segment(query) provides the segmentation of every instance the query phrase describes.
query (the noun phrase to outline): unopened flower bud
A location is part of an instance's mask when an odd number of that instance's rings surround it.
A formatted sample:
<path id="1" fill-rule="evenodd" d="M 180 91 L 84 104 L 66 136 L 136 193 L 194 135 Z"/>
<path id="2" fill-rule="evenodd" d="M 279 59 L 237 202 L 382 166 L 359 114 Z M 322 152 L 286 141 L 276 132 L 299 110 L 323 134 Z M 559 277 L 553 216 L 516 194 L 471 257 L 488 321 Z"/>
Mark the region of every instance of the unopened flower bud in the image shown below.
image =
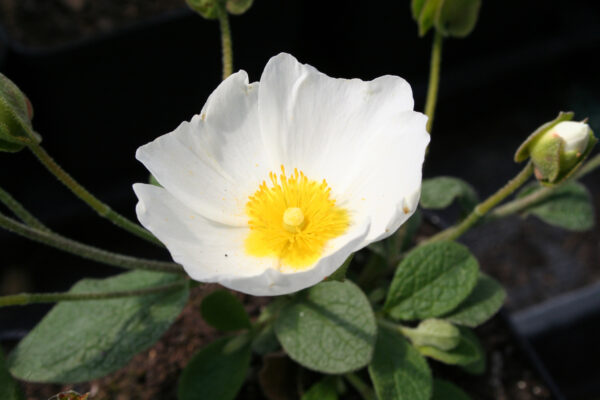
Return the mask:
<path id="1" fill-rule="evenodd" d="M 218 19 L 219 8 L 224 6 L 228 13 L 236 15 L 240 15 L 247 11 L 253 5 L 253 0 L 186 0 L 189 7 L 206 19 Z"/>
<path id="2" fill-rule="evenodd" d="M 417 22 L 419 29 L 419 35 L 424 36 L 431 27 L 435 26 L 436 30 L 443 36 L 464 37 L 471 33 L 475 26 L 477 21 L 481 4 L 481 0 L 412 0 L 411 6 L 414 20 Z"/>
<path id="3" fill-rule="evenodd" d="M 253 0 L 228 0 L 226 3 L 226 7 L 228 12 L 235 15 L 240 15 L 244 13 L 252 6 L 253 2 Z"/>
<path id="4" fill-rule="evenodd" d="M 435 347 L 441 350 L 446 351 L 451 350 L 459 344 L 460 338 L 460 330 L 448 321 L 437 319 L 428 319 L 423 321 L 415 328 L 402 327 L 401 332 L 410 339 L 415 346 L 426 346 Z"/>
<path id="5" fill-rule="evenodd" d="M 587 123 L 571 121 L 574 113 L 560 113 L 556 119 L 538 128 L 520 147 L 515 156 L 515 161 L 519 162 L 530 158 L 533 164 L 536 178 L 542 183 L 548 185 L 556 184 L 563 181 L 577 170 L 591 151 L 597 140 Z"/>
<path id="6" fill-rule="evenodd" d="M 33 109 L 30 102 L 20 89 L 9 79 L 0 72 L 0 151 L 15 152 L 20 150 L 27 145 L 41 142 L 41 137 L 32 130 L 31 119 L 33 116 Z"/>

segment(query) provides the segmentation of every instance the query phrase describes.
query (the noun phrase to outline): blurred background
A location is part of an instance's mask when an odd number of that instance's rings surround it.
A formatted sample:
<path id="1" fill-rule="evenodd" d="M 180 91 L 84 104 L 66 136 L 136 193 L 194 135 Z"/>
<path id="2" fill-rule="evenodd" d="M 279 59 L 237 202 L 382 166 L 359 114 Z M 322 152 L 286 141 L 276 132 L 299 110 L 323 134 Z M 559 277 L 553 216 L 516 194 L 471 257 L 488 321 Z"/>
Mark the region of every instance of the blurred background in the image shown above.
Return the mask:
<path id="1" fill-rule="evenodd" d="M 147 170 L 133 158 L 137 147 L 170 130 L 199 112 L 208 95 L 220 83 L 221 69 L 219 23 L 205 20 L 189 11 L 181 0 L 0 0 L 0 70 L 22 88 L 35 108 L 34 127 L 44 138 L 44 147 L 76 179 L 119 212 L 135 220 L 132 183 L 148 180 Z M 425 176 L 455 175 L 471 183 L 485 198 L 519 170 L 512 160 L 513 153 L 530 132 L 562 111 L 575 110 L 577 119 L 590 118 L 591 127 L 600 133 L 600 80 L 595 59 L 600 49 L 600 4 L 596 1 L 520 0 L 484 1 L 475 31 L 466 39 L 449 39 L 444 44 L 440 93 Z M 257 81 L 268 58 L 284 50 L 331 76 L 369 80 L 384 74 L 400 75 L 412 84 L 417 110 L 424 109 L 432 34 L 419 39 L 408 1 L 354 1 L 258 0 L 245 15 L 231 17 L 235 69 L 244 69 Z M 508 288 L 507 310 L 514 315 L 544 316 L 549 302 L 572 297 L 580 287 L 589 291 L 587 303 L 600 302 L 600 292 L 594 284 L 600 279 L 600 229 L 585 233 L 560 231 L 532 218 L 514 217 L 482 227 L 462 238 L 475 252 L 483 269 L 501 281 Z M 0 153 L 0 184 L 52 229 L 83 242 L 132 255 L 165 258 L 169 255 L 127 234 L 98 217 L 44 170 L 31 154 L 25 151 L 16 154 Z M 0 230 L 0 295 L 28 291 L 63 291 L 83 276 L 104 276 L 117 270 L 58 252 Z M 598 369 L 587 362 L 596 345 L 587 348 L 588 356 L 566 361 L 565 356 L 542 351 L 547 362 L 556 364 L 553 376 L 563 376 L 570 388 L 582 387 L 600 376 Z M 49 309 L 45 305 L 0 310 L 0 341 L 20 338 Z M 582 344 L 600 334 L 598 309 L 594 310 L 591 325 L 563 325 L 563 333 L 583 332 Z M 600 203 L 599 172 L 585 178 L 597 210 Z M 442 225 L 452 222 L 452 212 L 431 217 Z M 545 339 L 542 344 L 551 349 L 557 346 Z"/>

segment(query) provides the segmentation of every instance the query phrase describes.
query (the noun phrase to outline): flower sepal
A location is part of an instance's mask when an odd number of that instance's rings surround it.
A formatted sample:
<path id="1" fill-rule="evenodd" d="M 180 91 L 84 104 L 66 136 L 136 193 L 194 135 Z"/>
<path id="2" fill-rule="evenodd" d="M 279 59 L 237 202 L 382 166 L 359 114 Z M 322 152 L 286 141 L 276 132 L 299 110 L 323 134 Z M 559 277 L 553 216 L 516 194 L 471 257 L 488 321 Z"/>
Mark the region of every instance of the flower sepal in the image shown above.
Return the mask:
<path id="1" fill-rule="evenodd" d="M 529 136 L 527 140 L 520 146 L 515 155 L 515 162 L 521 162 L 531 158 L 533 164 L 535 176 L 541 183 L 547 186 L 558 184 L 562 182 L 578 170 L 592 150 L 597 141 L 591 129 L 585 121 L 579 122 L 572 121 L 573 112 L 560 112 L 556 119 L 541 126 Z"/>
<path id="2" fill-rule="evenodd" d="M 9 79 L 4 75 L 0 73 L 0 151 L 11 152 L 16 152 L 28 145 L 37 144 L 41 142 L 41 136 L 34 131 L 31 122 L 33 115 L 33 109 L 31 103 L 22 91 Z"/>

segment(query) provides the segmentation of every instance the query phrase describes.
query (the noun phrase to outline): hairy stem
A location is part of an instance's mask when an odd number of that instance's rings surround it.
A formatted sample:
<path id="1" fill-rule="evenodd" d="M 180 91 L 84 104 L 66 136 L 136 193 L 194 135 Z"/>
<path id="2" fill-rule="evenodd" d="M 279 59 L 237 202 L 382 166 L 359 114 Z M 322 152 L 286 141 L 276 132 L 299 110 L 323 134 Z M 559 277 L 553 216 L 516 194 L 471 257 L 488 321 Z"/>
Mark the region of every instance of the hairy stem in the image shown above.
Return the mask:
<path id="1" fill-rule="evenodd" d="M 131 221 L 123 216 L 112 210 L 109 206 L 102 202 L 81 185 L 57 164 L 41 146 L 35 144 L 28 147 L 42 164 L 79 198 L 87 204 L 101 216 L 108 219 L 116 225 L 135 235 L 153 243 L 162 246 L 162 243 L 157 239 L 148 231 L 136 223 Z"/>
<path id="2" fill-rule="evenodd" d="M 490 215 L 492 218 L 501 218 L 521 211 L 545 199 L 553 194 L 558 187 L 562 186 L 565 182 L 560 185 L 549 187 L 543 187 L 528 195 L 511 201 L 495 209 Z M 581 178 L 594 170 L 600 166 L 600 154 L 597 155 L 584 164 L 578 172 L 577 171 L 571 180 L 576 180 Z"/>
<path id="3" fill-rule="evenodd" d="M 225 2 L 216 2 L 216 5 L 218 13 L 218 18 L 220 26 L 222 47 L 223 78 L 224 80 L 233 73 L 233 56 L 231 32 L 228 13 L 225 7 Z"/>
<path id="4" fill-rule="evenodd" d="M 52 232 L 45 231 L 30 227 L 0 213 L 0 227 L 29 239 L 35 241 L 57 248 L 66 252 L 109 265 L 129 269 L 140 269 L 175 273 L 184 275 L 183 269 L 178 264 L 172 263 L 138 258 L 114 253 L 81 243 Z"/>
<path id="5" fill-rule="evenodd" d="M 533 166 L 529 161 L 522 171 L 521 171 L 503 187 L 484 201 L 476 206 L 472 212 L 463 220 L 459 223 L 442 231 L 426 240 L 422 244 L 445 240 L 454 240 L 463 234 L 474 225 L 494 207 L 524 184 L 531 176 L 533 172 Z"/>
<path id="6" fill-rule="evenodd" d="M 17 200 L 13 198 L 10 194 L 0 187 L 0 202 L 1 202 L 22 221 L 27 225 L 42 231 L 51 231 L 45 225 L 34 216 L 25 209 Z"/>
<path id="7" fill-rule="evenodd" d="M 437 101 L 437 97 L 439 85 L 441 64 L 443 37 L 436 29 L 435 32 L 432 48 L 430 71 L 428 90 L 425 108 L 425 113 L 429 118 L 427 124 L 427 131 L 431 134 Z"/>
<path id="8" fill-rule="evenodd" d="M 188 280 L 183 280 L 172 283 L 141 289 L 122 291 L 91 293 L 72 293 L 68 292 L 54 293 L 23 293 L 12 295 L 0 296 L 0 307 L 11 306 L 19 306 L 37 303 L 52 303 L 64 301 L 84 301 L 104 299 L 109 299 L 148 295 L 175 290 L 180 288 L 187 284 Z"/>

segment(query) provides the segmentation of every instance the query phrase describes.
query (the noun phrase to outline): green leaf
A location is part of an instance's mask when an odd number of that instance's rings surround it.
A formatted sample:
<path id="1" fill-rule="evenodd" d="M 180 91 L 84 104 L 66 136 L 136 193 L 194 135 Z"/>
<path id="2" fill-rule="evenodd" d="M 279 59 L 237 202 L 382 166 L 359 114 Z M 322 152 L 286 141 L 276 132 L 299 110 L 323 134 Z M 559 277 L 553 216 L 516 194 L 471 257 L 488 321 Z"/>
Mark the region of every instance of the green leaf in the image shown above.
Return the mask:
<path id="1" fill-rule="evenodd" d="M 456 199 L 464 212 L 470 212 L 477 204 L 479 200 L 476 192 L 472 186 L 464 181 L 454 177 L 442 176 L 423 180 L 420 204 L 423 208 L 430 209 L 443 209 L 450 206 Z"/>
<path id="2" fill-rule="evenodd" d="M 282 309 L 275 323 L 275 332 L 281 344 L 291 358 L 303 366 L 316 371 L 333 374 L 340 374 L 360 369 L 370 362 L 374 349 L 377 329 L 373 311 L 364 293 L 347 279 L 345 282 L 323 282 L 300 293 Z"/>
<path id="3" fill-rule="evenodd" d="M 224 331 L 233 331 L 243 329 L 248 329 L 252 326 L 249 317 L 240 301 L 230 292 L 226 290 L 216 290 L 205 297 L 201 304 L 201 312 L 202 316 L 206 322 L 217 329 Z"/>
<path id="4" fill-rule="evenodd" d="M 312 385 L 308 391 L 301 397 L 301 400 L 337 400 L 338 396 L 335 383 L 333 377 L 327 377 Z"/>
<path id="5" fill-rule="evenodd" d="M 10 375 L 8 371 L 4 356 L 2 349 L 0 349 L 0 399 L 7 400 L 21 400 L 24 398 L 17 384 Z"/>
<path id="6" fill-rule="evenodd" d="M 532 214 L 549 224 L 575 231 L 583 231 L 591 229 L 594 225 L 594 211 L 591 200 L 591 196 L 585 186 L 578 182 L 568 182 L 554 190 L 553 194 L 539 202 L 523 210 L 524 215 Z M 521 198 L 542 188 L 538 183 L 534 183 L 521 190 L 517 197 Z"/>
<path id="7" fill-rule="evenodd" d="M 470 34 L 476 25 L 482 0 L 443 0 L 437 12 L 435 23 L 436 28 L 443 36 L 451 36 L 463 38 Z"/>
<path id="8" fill-rule="evenodd" d="M 471 254 L 467 248 L 455 242 L 437 242 L 421 246 L 410 252 L 398 267 L 390 287 L 384 308 L 392 318 L 403 320 L 423 319 L 440 316 L 452 310 L 462 302 L 472 291 L 477 281 L 479 267 L 477 261 Z"/>
<path id="9" fill-rule="evenodd" d="M 432 400 L 470 400 L 469 396 L 459 388 L 453 384 L 447 381 L 439 379 L 435 379 L 433 383 L 433 395 Z"/>
<path id="10" fill-rule="evenodd" d="M 26 381 L 70 383 L 87 381 L 101 377 L 122 367 L 137 353 L 146 349 L 156 342 L 178 316 L 185 304 L 188 296 L 187 286 L 180 289 L 144 296 L 74 302 L 64 302 L 55 306 L 45 317 L 19 344 L 9 357 L 8 362 L 13 375 Z M 169 283 L 182 278 L 170 274 L 142 271 L 134 271 L 103 279 L 83 279 L 73 286 L 70 293 L 98 293 L 142 289 Z"/>
<path id="11" fill-rule="evenodd" d="M 461 334 L 459 344 L 453 349 L 448 351 L 444 351 L 434 347 L 428 346 L 423 346 L 417 347 L 420 353 L 426 356 L 437 360 L 447 364 L 467 366 L 475 363 L 483 357 L 484 357 L 484 353 L 477 337 L 467 328 L 462 327 L 460 328 Z"/>
<path id="12" fill-rule="evenodd" d="M 226 351 L 231 338 L 222 338 L 217 340 L 200 350 L 190 361 L 181 374 L 178 390 L 178 400 L 227 400 L 234 399 L 244 382 L 250 364 L 251 352 L 250 341 L 246 345 L 233 351 Z"/>
<path id="13" fill-rule="evenodd" d="M 397 332 L 380 324 L 374 357 L 368 368 L 369 373 L 379 399 L 412 400 L 429 400 L 432 392 L 432 376 L 426 361 L 412 345 Z"/>
<path id="14" fill-rule="evenodd" d="M 485 274 L 480 273 L 476 286 L 468 297 L 454 310 L 444 318 L 456 324 L 472 327 L 476 327 L 491 318 L 502 306 L 506 297 L 506 293 L 502 286 L 494 279 Z"/>

